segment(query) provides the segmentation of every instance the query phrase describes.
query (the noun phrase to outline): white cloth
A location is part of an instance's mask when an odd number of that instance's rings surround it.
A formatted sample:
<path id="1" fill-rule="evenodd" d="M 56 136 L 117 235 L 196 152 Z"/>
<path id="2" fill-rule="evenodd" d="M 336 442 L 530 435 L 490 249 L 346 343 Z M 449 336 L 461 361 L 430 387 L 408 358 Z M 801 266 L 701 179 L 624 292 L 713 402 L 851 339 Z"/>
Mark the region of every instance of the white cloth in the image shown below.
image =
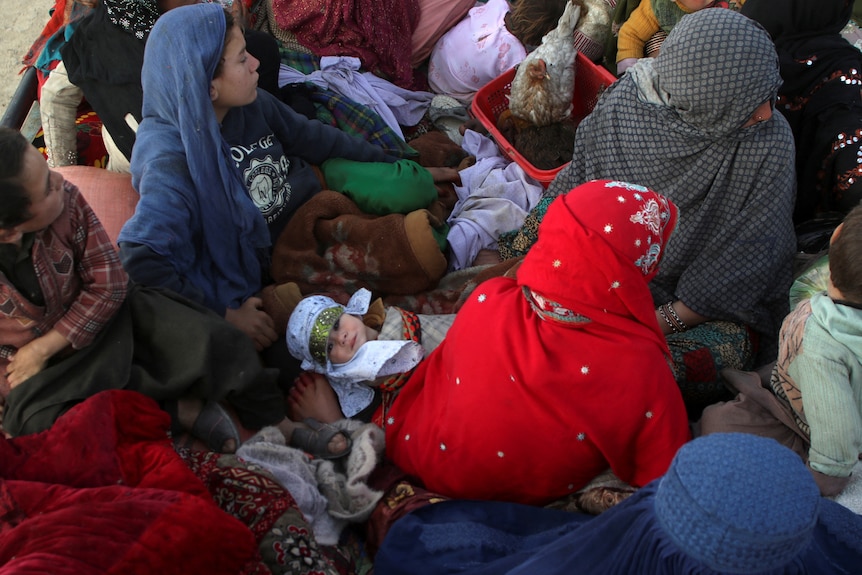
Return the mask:
<path id="1" fill-rule="evenodd" d="M 420 121 L 427 110 L 434 95 L 430 92 L 406 90 L 369 72 L 360 73 L 361 62 L 358 58 L 342 56 L 327 56 L 320 59 L 320 69 L 308 75 L 287 65 L 280 65 L 278 84 L 282 87 L 288 84 L 308 82 L 322 88 L 331 90 L 362 105 L 369 107 L 379 115 L 389 127 L 403 139 L 401 125 L 414 126 Z"/>
<path id="2" fill-rule="evenodd" d="M 333 364 L 327 356 L 325 364 L 318 363 L 313 356 L 309 344 L 310 338 L 321 313 L 328 309 L 337 308 L 342 312 L 361 317 L 367 312 L 372 292 L 361 287 L 350 299 L 346 307 L 325 296 L 309 296 L 300 301 L 290 316 L 286 335 L 288 348 L 293 356 L 302 361 L 301 368 L 325 375 L 336 394 L 345 417 L 352 417 L 372 403 L 374 392 L 367 384 L 378 378 L 405 372 L 416 366 L 424 356 L 424 350 L 420 344 L 410 340 L 396 341 L 368 341 L 362 345 L 350 361 L 342 364 Z"/>
<path id="3" fill-rule="evenodd" d="M 542 197 L 543 188 L 539 182 L 527 175 L 519 165 L 504 158 L 497 147 L 491 139 L 471 130 L 466 130 L 462 146 L 467 153 L 476 157 L 476 163 L 460 172 L 461 186 L 454 186 L 458 199 L 448 220 L 450 228 L 447 238 L 450 248 L 450 271 L 470 267 L 481 249 L 496 249 L 497 241 L 500 234 L 520 227 L 529 212 Z"/>
<path id="4" fill-rule="evenodd" d="M 856 463 L 851 475 L 849 482 L 839 495 L 829 498 L 846 507 L 857 514 L 862 514 L 862 461 Z"/>
<path id="5" fill-rule="evenodd" d="M 315 465 L 302 450 L 286 446 L 283 434 L 276 427 L 265 427 L 239 447 L 236 456 L 247 462 L 261 466 L 272 474 L 277 482 L 292 495 L 304 517 L 311 527 L 317 542 L 323 545 L 333 545 L 337 543 L 341 532 L 345 524 L 341 521 L 337 521 L 327 513 L 327 499 L 319 490 L 315 472 Z"/>
<path id="6" fill-rule="evenodd" d="M 489 82 L 520 63 L 527 56 L 526 48 L 505 26 L 504 19 L 509 10 L 508 0 L 489 0 L 484 4 L 478 4 L 468 12 L 467 16 L 442 36 L 433 49 L 429 59 L 428 78 L 430 87 L 435 93 L 448 95 L 469 104 L 478 90 Z"/>
<path id="7" fill-rule="evenodd" d="M 349 522 L 360 523 L 368 518 L 383 494 L 367 485 L 367 479 L 382 457 L 384 449 L 384 433 L 378 426 L 351 420 L 341 420 L 331 425 L 348 433 L 352 441 L 352 448 L 347 456 L 337 461 L 311 459 L 301 450 L 287 446 L 281 433 L 276 427 L 265 427 L 238 448 L 236 456 L 248 462 L 259 465 L 272 473 L 278 483 L 290 492 L 314 532 L 315 540 L 322 545 L 337 545 L 342 528 Z"/>
<path id="8" fill-rule="evenodd" d="M 83 91 L 69 80 L 64 63 L 60 60 L 43 85 L 39 101 L 39 107 L 49 167 L 58 167 L 77 164 L 78 155 L 77 148 L 77 134 L 76 121 L 78 108 L 83 98 Z"/>

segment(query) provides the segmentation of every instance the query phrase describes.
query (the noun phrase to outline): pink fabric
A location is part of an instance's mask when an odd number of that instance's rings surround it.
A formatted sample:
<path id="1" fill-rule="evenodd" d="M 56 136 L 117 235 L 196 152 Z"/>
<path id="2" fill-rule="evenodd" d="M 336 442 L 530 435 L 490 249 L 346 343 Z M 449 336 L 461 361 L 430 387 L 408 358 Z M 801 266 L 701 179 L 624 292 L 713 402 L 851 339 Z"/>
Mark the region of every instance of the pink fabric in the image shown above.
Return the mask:
<path id="1" fill-rule="evenodd" d="M 134 212 L 139 196 L 132 186 L 130 174 L 118 173 L 90 166 L 66 166 L 53 169 L 62 174 L 66 180 L 76 185 L 102 224 L 112 243 L 116 247 L 116 240 L 121 228 Z"/>
<path id="2" fill-rule="evenodd" d="M 430 87 L 435 93 L 448 95 L 466 103 L 471 102 L 476 91 L 486 84 L 522 61 L 526 56 L 526 47 L 504 26 L 504 17 L 509 11 L 508 0 L 490 0 L 485 4 L 477 5 L 469 11 L 468 15 L 441 37 L 432 51 L 429 62 L 428 79 Z"/>
<path id="3" fill-rule="evenodd" d="M 474 5 L 476 0 L 419 0 L 420 14 L 419 22 L 412 36 L 412 65 L 416 67 L 429 57 L 433 48 L 439 39 L 444 34 L 463 18 Z"/>

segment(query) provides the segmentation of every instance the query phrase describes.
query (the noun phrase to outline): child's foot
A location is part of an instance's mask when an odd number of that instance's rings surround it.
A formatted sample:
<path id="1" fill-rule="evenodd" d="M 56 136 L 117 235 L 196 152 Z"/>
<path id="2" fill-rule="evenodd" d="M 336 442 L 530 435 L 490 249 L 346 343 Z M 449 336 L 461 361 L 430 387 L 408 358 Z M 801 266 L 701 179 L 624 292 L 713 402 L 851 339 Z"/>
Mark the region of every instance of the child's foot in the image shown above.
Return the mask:
<path id="1" fill-rule="evenodd" d="M 332 423 L 344 418 L 336 394 L 325 377 L 319 374 L 304 372 L 297 379 L 294 385 L 289 392 L 287 400 L 290 419 L 297 421 L 303 421 L 310 418 L 323 423 Z"/>
<path id="2" fill-rule="evenodd" d="M 188 431 L 191 435 L 203 441 L 210 450 L 221 453 L 234 453 L 239 445 L 239 433 L 229 414 L 222 406 L 215 402 L 205 402 L 199 399 L 183 398 L 176 401 L 176 416 L 181 427 Z"/>
<path id="3" fill-rule="evenodd" d="M 346 431 L 340 430 L 329 424 L 322 423 L 313 419 L 308 419 L 301 423 L 292 422 L 287 418 L 277 425 L 279 429 L 286 438 L 288 445 L 301 449 L 316 458 L 327 459 L 337 459 L 346 455 L 351 451 L 352 441 Z"/>

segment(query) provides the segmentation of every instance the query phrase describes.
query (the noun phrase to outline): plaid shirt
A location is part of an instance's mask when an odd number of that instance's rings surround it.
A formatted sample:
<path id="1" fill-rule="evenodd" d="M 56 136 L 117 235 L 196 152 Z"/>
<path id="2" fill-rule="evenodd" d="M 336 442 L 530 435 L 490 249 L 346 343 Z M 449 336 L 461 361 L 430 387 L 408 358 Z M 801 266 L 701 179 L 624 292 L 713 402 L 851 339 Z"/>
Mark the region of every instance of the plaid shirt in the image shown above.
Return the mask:
<path id="1" fill-rule="evenodd" d="M 8 357 L 19 348 L 55 328 L 77 349 L 87 346 L 113 317 L 126 296 L 128 276 L 122 267 L 115 249 L 103 226 L 76 187 L 67 181 L 63 188 L 67 195 L 64 212 L 47 228 L 36 234 L 31 255 L 45 300 L 45 306 L 36 306 L 19 293 L 4 275 L 0 274 L 0 378 L 5 385 L 5 367 L 8 363 Z"/>
<path id="2" fill-rule="evenodd" d="M 333 91 L 307 83 L 312 92 L 310 98 L 315 104 L 317 119 L 326 124 L 331 125 L 380 147 L 389 155 L 402 159 L 416 159 L 419 153 L 412 148 L 397 134 L 389 127 L 377 113 L 367 106 L 360 104 Z M 308 75 L 320 69 L 318 57 L 284 48 L 280 48 L 281 63 Z"/>

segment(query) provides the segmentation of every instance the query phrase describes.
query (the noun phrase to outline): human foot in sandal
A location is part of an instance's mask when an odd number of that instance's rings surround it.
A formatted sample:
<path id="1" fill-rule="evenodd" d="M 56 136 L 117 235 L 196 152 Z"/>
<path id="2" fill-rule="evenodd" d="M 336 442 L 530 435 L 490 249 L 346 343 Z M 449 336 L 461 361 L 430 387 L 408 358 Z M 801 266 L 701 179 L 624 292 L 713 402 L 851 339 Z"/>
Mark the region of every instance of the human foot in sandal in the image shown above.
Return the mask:
<path id="1" fill-rule="evenodd" d="M 241 442 L 239 431 L 225 408 L 216 402 L 189 398 L 177 399 L 175 418 L 181 427 L 195 437 L 203 441 L 210 450 L 221 453 L 234 453 Z"/>
<path id="2" fill-rule="evenodd" d="M 309 418 L 301 424 L 286 419 L 278 426 L 287 439 L 289 445 L 301 449 L 316 458 L 325 459 L 338 459 L 348 454 L 352 447 L 352 440 L 348 434 L 332 425 L 320 423 L 319 421 Z"/>

